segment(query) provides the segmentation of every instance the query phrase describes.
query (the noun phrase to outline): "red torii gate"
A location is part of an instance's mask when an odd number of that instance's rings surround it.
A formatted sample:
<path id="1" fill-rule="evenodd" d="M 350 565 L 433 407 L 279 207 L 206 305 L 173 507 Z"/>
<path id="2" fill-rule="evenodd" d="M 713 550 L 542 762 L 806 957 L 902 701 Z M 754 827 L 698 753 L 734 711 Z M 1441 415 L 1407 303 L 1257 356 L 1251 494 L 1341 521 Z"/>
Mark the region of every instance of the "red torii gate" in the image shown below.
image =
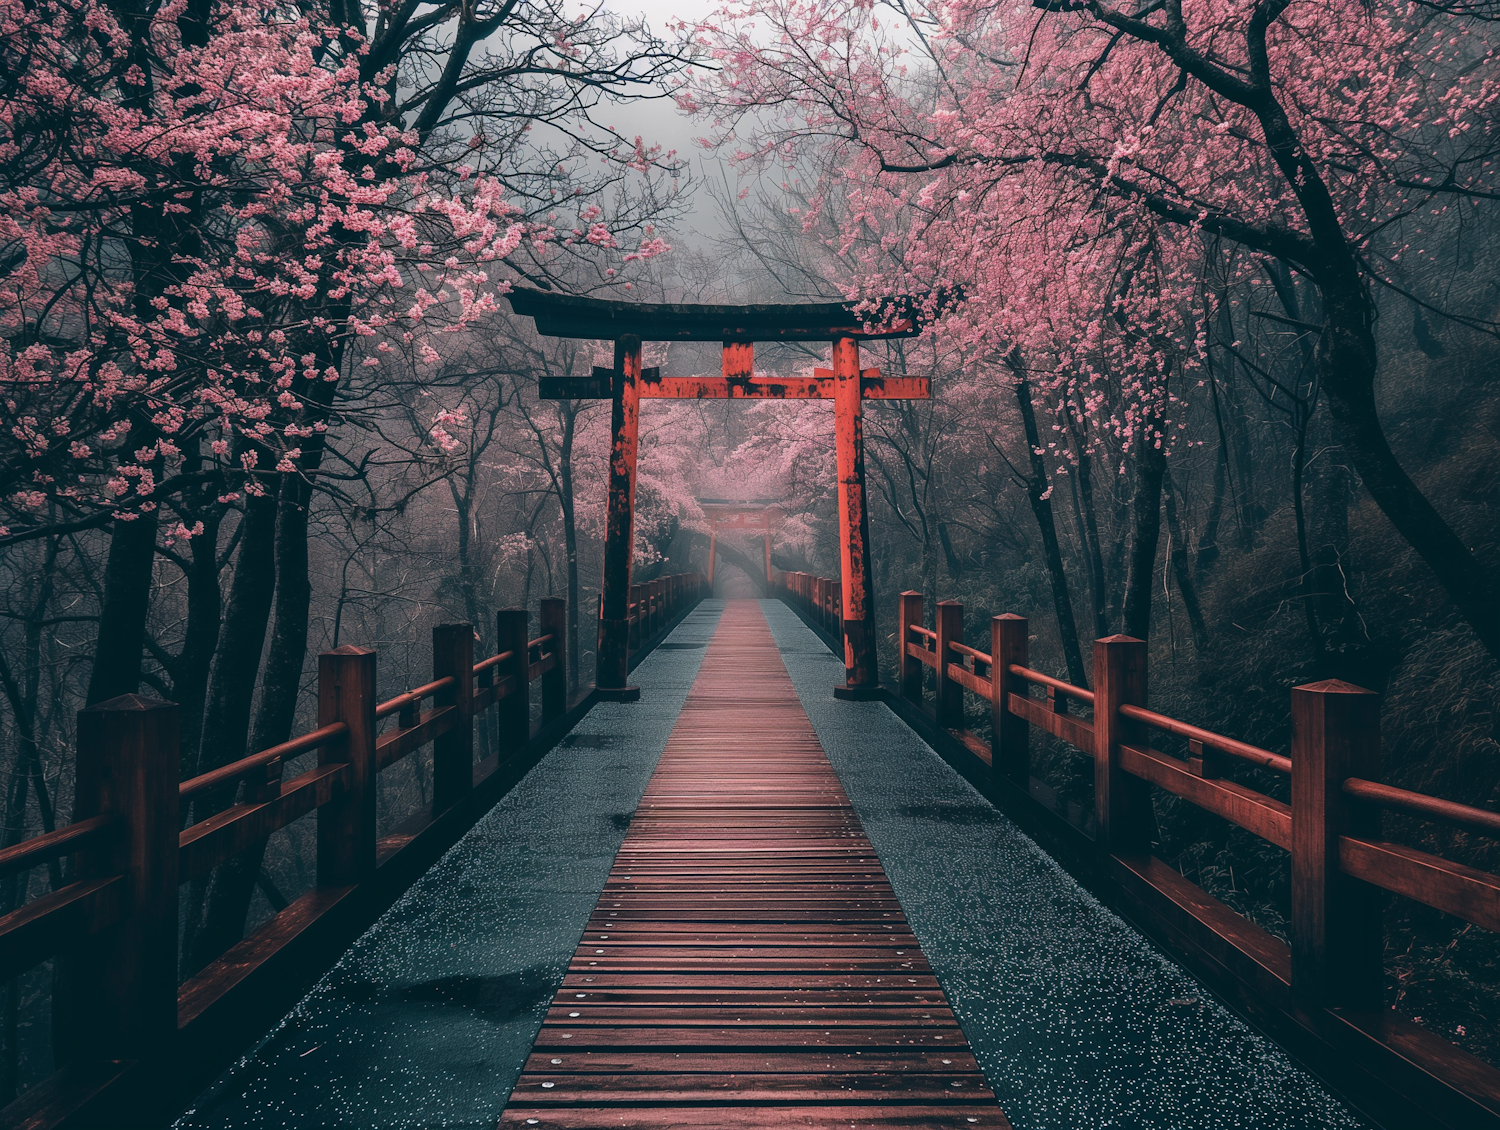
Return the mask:
<path id="1" fill-rule="evenodd" d="M 710 587 L 714 580 L 718 532 L 721 528 L 763 533 L 766 585 L 772 585 L 771 537 L 776 521 L 781 515 L 775 499 L 735 500 L 699 498 L 697 502 L 710 523 L 710 538 L 707 571 L 707 579 Z"/>
<path id="2" fill-rule="evenodd" d="M 541 396 L 556 399 L 612 399 L 612 445 L 596 678 L 599 696 L 612 701 L 635 701 L 640 689 L 628 685 L 628 612 L 639 409 L 641 398 L 830 399 L 834 400 L 847 684 L 834 688 L 837 698 L 873 698 L 878 692 L 873 603 L 869 595 L 869 529 L 866 505 L 862 425 L 862 399 L 927 399 L 931 382 L 925 377 L 883 378 L 877 369 L 859 369 L 859 340 L 911 336 L 919 331 L 914 317 L 903 314 L 874 325 L 844 303 L 725 305 L 621 302 L 516 288 L 507 295 L 515 313 L 534 318 L 538 332 L 546 336 L 615 341 L 614 369 L 595 368 L 590 377 L 542 379 Z M 720 341 L 723 346 L 723 376 L 662 377 L 656 368 L 641 369 L 641 346 L 643 341 Z M 752 369 L 755 342 L 831 341 L 832 369 L 816 368 L 811 376 L 756 375 Z"/>

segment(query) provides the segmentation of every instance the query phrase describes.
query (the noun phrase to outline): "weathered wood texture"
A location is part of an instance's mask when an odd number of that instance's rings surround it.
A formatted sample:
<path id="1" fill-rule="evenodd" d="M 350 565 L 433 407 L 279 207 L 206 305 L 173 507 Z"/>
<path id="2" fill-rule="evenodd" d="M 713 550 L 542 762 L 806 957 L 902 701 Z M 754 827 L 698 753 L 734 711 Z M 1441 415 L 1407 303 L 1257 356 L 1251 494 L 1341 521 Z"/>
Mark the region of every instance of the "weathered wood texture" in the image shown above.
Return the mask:
<path id="1" fill-rule="evenodd" d="M 571 1127 L 1008 1127 L 896 900 L 884 872 L 804 713 L 757 604 L 735 601 L 726 608 L 695 683 L 503 1117 L 501 1126 Z"/>

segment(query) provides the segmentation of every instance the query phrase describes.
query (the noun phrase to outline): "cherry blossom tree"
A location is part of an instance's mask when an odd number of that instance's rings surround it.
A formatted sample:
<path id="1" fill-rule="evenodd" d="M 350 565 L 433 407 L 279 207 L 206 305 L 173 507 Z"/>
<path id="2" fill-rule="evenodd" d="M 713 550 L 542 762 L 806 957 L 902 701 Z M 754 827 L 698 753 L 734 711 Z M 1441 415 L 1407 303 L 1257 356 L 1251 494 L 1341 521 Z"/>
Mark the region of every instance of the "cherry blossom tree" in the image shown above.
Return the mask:
<path id="1" fill-rule="evenodd" d="M 1496 194 L 1494 107 L 1500 87 L 1489 8 L 1465 3 L 1357 3 L 1340 0 L 1223 0 L 1191 6 L 1172 0 L 1126 5 L 1090 0 L 870 4 L 772 0 L 726 10 L 696 32 L 719 69 L 682 96 L 716 122 L 718 139 L 738 160 L 793 164 L 812 142 L 839 176 L 822 183 L 849 201 L 843 250 L 863 266 L 849 293 L 870 297 L 956 285 L 967 295 L 954 330 L 1001 350 L 1012 344 L 1054 383 L 1038 391 L 1115 433 L 1132 457 L 1170 451 L 1183 418 L 1179 401 L 1199 394 L 1212 312 L 1203 285 L 1208 248 L 1231 244 L 1245 273 L 1272 259 L 1311 287 L 1316 371 L 1341 443 L 1371 497 L 1433 571 L 1491 654 L 1500 654 L 1500 605 L 1494 561 L 1480 560 L 1423 494 L 1392 452 L 1380 421 L 1375 391 L 1379 297 L 1411 302 L 1479 332 L 1496 332 L 1488 310 L 1423 293 L 1413 264 Z M 1156 552 L 1153 538 L 1140 538 L 1136 550 Z"/>

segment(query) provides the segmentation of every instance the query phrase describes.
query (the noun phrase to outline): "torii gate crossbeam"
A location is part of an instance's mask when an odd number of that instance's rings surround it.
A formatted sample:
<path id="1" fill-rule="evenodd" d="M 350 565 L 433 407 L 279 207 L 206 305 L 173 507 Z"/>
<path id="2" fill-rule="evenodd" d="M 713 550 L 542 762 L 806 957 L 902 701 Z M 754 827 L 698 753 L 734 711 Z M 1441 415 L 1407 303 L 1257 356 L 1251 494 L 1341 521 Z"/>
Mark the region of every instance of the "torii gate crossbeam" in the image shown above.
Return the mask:
<path id="1" fill-rule="evenodd" d="M 595 368 L 589 377 L 543 379 L 542 397 L 612 399 L 612 442 L 596 682 L 599 694 L 608 700 L 633 701 L 640 689 L 628 685 L 628 608 L 640 399 L 833 399 L 835 414 L 846 684 L 834 689 L 838 698 L 870 698 L 878 694 L 873 602 L 870 596 L 869 527 L 865 486 L 862 413 L 863 399 L 924 399 L 930 396 L 930 381 L 922 377 L 885 378 L 876 370 L 859 368 L 859 340 L 908 336 L 919 332 L 914 318 L 901 315 L 875 325 L 842 303 L 734 305 L 636 303 L 584 298 L 515 287 L 508 296 L 516 314 L 533 317 L 542 335 L 615 342 L 614 369 Z M 641 366 L 642 340 L 723 342 L 723 376 L 665 377 Z M 752 369 L 755 342 L 830 340 L 833 367 L 794 377 L 756 375 Z"/>

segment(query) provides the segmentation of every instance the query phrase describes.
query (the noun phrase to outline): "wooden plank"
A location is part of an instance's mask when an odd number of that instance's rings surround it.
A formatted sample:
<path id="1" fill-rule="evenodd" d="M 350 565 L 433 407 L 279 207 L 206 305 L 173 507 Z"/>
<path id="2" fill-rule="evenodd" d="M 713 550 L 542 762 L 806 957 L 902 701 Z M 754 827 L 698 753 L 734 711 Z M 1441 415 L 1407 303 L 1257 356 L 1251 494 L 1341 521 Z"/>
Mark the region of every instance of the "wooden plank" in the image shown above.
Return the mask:
<path id="1" fill-rule="evenodd" d="M 991 680 L 976 675 L 961 664 L 949 663 L 948 668 L 948 675 L 949 679 L 988 701 L 993 695 Z"/>
<path id="2" fill-rule="evenodd" d="M 227 997 L 262 965 L 275 958 L 279 951 L 337 909 L 353 892 L 353 887 L 319 887 L 309 891 L 183 984 L 178 991 L 178 1027 L 185 1027 L 222 999 Z"/>
<path id="3" fill-rule="evenodd" d="M 659 1105 L 545 1108 L 510 1105 L 500 1119 L 499 1127 L 526 1127 L 538 1130 L 702 1130 L 707 1126 L 725 1130 L 781 1130 L 785 1128 L 839 1128 L 843 1130 L 985 1130 L 1010 1130 L 1010 1124 L 993 1100 L 971 1105 L 852 1105 L 846 1101 L 838 1105 L 768 1105 L 695 1107 Z"/>
<path id="4" fill-rule="evenodd" d="M 1072 744 L 1085 754 L 1092 757 L 1094 744 L 1094 729 L 1091 723 L 1069 715 L 1054 712 L 1045 703 L 1010 692 L 1008 703 L 1009 712 L 1026 719 L 1030 723 Z"/>
<path id="5" fill-rule="evenodd" d="M 72 941 L 89 935 L 119 920 L 125 891 L 125 880 L 119 876 L 80 880 L 37 898 L 0 918 L 0 980 L 6 980 L 57 954 Z"/>
<path id="6" fill-rule="evenodd" d="M 383 770 L 449 730 L 460 720 L 458 709 L 449 705 L 422 714 L 416 726 L 391 731 L 379 737 L 376 744 L 377 770 Z"/>
<path id="7" fill-rule="evenodd" d="M 1228 780 L 1201 777 L 1191 772 L 1186 764 L 1156 750 L 1125 745 L 1120 747 L 1120 766 L 1127 772 L 1144 779 L 1289 851 L 1291 847 L 1291 807 L 1285 803 Z"/>
<path id="8" fill-rule="evenodd" d="M 1395 843 L 1340 836 L 1339 841 L 1339 865 L 1345 873 L 1386 890 L 1415 900 L 1491 931 L 1500 931 L 1500 876 L 1482 871 Z"/>
<path id="9" fill-rule="evenodd" d="M 215 867 L 281 828 L 330 800 L 338 792 L 347 787 L 349 768 L 347 763 L 333 763 L 317 767 L 283 784 L 281 795 L 263 804 L 239 804 L 182 830 L 179 837 L 179 879 L 184 882 L 205 875 Z"/>
<path id="10" fill-rule="evenodd" d="M 501 1126 L 962 1127 L 1007 1125 L 858 820 L 805 716 L 756 604 L 733 602 L 726 611 L 507 1108 Z"/>

